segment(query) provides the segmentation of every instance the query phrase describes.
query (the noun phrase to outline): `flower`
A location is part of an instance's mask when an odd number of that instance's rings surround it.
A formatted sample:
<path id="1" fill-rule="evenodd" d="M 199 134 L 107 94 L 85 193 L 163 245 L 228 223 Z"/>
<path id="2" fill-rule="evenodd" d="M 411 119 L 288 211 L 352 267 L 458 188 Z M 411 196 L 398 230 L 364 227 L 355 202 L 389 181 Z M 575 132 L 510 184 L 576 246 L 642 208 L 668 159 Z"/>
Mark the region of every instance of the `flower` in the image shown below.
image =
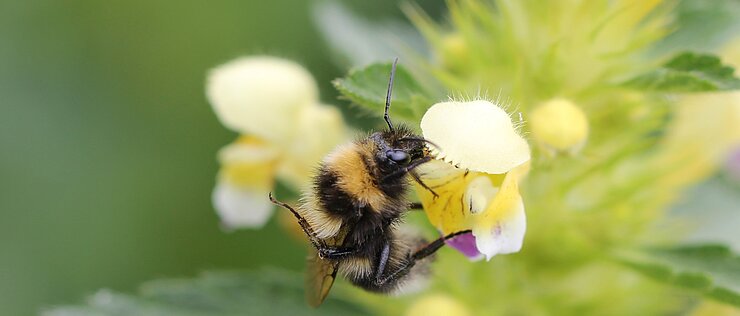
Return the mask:
<path id="1" fill-rule="evenodd" d="M 528 144 L 518 133 L 508 114 L 500 107 L 488 101 L 477 100 L 468 102 L 444 102 L 433 105 L 422 118 L 421 127 L 425 138 L 440 147 L 429 150 L 437 159 L 418 167 L 421 178 L 439 197 L 417 184 L 417 189 L 430 222 L 444 234 L 472 229 L 472 235 L 463 235 L 452 240 L 448 243 L 473 259 L 483 254 L 488 260 L 495 255 L 517 252 L 521 249 L 526 227 L 526 220 L 523 201 L 519 193 L 518 184 L 529 169 L 530 152 Z M 469 245 L 474 242 L 477 253 Z"/>
<path id="2" fill-rule="evenodd" d="M 218 156 L 221 167 L 212 198 L 216 210 L 226 228 L 262 227 L 270 217 L 273 207 L 267 197 L 278 178 L 294 189 L 304 189 L 309 183 L 311 173 L 317 162 L 331 149 L 346 138 L 348 133 L 338 109 L 319 103 L 317 86 L 311 75 L 301 66 L 291 61 L 274 57 L 262 56 L 240 58 L 217 67 L 209 73 L 206 90 L 207 96 L 219 120 L 227 127 L 241 134 L 237 140 L 220 151 Z"/>

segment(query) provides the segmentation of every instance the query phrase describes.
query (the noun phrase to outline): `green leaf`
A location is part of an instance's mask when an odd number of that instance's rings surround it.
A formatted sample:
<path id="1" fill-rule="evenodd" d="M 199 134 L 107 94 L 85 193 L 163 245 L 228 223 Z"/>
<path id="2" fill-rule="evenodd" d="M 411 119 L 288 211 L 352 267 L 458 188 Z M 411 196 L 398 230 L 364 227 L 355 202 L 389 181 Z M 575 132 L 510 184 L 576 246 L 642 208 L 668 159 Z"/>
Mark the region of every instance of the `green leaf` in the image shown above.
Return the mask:
<path id="1" fill-rule="evenodd" d="M 380 117 L 384 114 L 385 101 L 391 67 L 390 62 L 380 64 L 374 64 L 362 69 L 351 70 L 347 77 L 334 80 L 333 84 L 340 93 L 355 104 L 366 110 L 369 114 Z M 418 126 L 422 116 L 433 103 L 432 98 L 424 91 L 422 87 L 402 65 L 398 65 L 395 76 L 391 103 L 390 116 L 393 121 L 401 120 L 412 126 Z"/>
<path id="2" fill-rule="evenodd" d="M 740 28 L 740 1 L 734 0 L 681 0 L 676 3 L 674 19 L 671 27 L 675 30 L 653 47 L 654 53 L 661 54 L 672 52 L 679 52 L 687 47 L 704 52 L 712 52 L 725 45 L 727 41 L 734 39 Z"/>
<path id="3" fill-rule="evenodd" d="M 83 315 L 186 315 L 190 316 L 211 315 L 368 315 L 367 311 L 347 301 L 329 297 L 319 309 L 310 308 L 304 300 L 303 277 L 294 272 L 271 269 L 265 269 L 258 271 L 245 273 L 233 272 L 208 272 L 195 279 L 176 279 L 152 281 L 143 285 L 137 295 L 128 295 L 102 290 L 89 298 L 85 306 L 58 307 L 43 313 L 50 316 Z"/>
<path id="4" fill-rule="evenodd" d="M 725 245 L 693 245 L 668 248 L 648 248 L 636 250 L 623 251 L 616 254 L 616 258 L 623 263 L 653 278 L 681 287 L 696 291 L 704 295 L 740 307 L 740 257 L 732 253 Z"/>
<path id="5" fill-rule="evenodd" d="M 716 91 L 740 89 L 740 80 L 733 75 L 734 69 L 729 66 L 723 65 L 718 57 L 707 54 L 700 54 L 689 52 L 685 52 L 677 55 L 661 67 L 626 81 L 623 85 L 632 88 L 663 92 L 689 92 Z"/>

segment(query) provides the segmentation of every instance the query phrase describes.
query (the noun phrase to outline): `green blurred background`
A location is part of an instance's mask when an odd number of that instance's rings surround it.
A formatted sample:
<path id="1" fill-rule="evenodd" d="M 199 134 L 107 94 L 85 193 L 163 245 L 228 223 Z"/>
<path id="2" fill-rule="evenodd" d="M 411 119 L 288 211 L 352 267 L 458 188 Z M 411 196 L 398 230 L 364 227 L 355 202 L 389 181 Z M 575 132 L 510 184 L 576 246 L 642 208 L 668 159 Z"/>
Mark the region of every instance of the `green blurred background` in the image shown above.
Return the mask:
<path id="1" fill-rule="evenodd" d="M 339 103 L 329 81 L 341 75 L 311 20 L 311 2 L 299 0 L 253 1 L 35 1 L 0 1 L 0 221 L 0 315 L 27 315 L 58 304 L 77 303 L 100 287 L 131 292 L 141 281 L 163 277 L 191 276 L 206 269 L 245 269 L 271 264 L 299 270 L 303 264 L 304 250 L 277 229 L 274 221 L 264 230 L 227 233 L 221 231 L 209 199 L 217 170 L 216 151 L 237 136 L 220 125 L 203 96 L 204 77 L 209 68 L 243 54 L 266 53 L 294 59 L 307 66 L 320 84 L 323 101 Z M 364 16 L 402 16 L 395 1 L 376 1 L 352 5 Z M 440 7 L 441 1 L 433 1 L 423 7 Z"/>
<path id="2" fill-rule="evenodd" d="M 312 1 L 298 0 L 248 1 L 188 1 L 0 0 L 0 315 L 29 315 L 56 305 L 78 303 L 101 287 L 130 293 L 143 281 L 165 277 L 190 277 L 203 270 L 248 269 L 268 265 L 298 270 L 303 266 L 304 250 L 271 222 L 266 229 L 228 233 L 221 230 L 209 199 L 218 167 L 215 157 L 218 150 L 237 136 L 220 125 L 204 97 L 204 78 L 208 69 L 243 54 L 272 54 L 300 61 L 317 78 L 324 101 L 341 106 L 352 122 L 367 124 L 366 118 L 352 117 L 345 103 L 338 101 L 329 81 L 343 74 L 311 19 Z M 677 212 L 690 215 L 695 210 L 731 209 L 739 203 L 737 187 L 730 189 L 717 177 L 684 198 Z M 403 18 L 396 1 L 346 1 L 357 14 L 372 18 Z M 734 233 L 739 214 L 728 221 L 726 212 L 702 218 L 717 218 L 722 227 L 705 224 L 708 235 L 695 235 L 697 239 L 715 239 L 719 236 L 734 236 L 735 249 L 740 249 L 740 238 Z M 444 0 L 418 1 L 434 17 L 443 10 Z M 711 207 L 695 198 L 700 195 L 718 205 Z"/>

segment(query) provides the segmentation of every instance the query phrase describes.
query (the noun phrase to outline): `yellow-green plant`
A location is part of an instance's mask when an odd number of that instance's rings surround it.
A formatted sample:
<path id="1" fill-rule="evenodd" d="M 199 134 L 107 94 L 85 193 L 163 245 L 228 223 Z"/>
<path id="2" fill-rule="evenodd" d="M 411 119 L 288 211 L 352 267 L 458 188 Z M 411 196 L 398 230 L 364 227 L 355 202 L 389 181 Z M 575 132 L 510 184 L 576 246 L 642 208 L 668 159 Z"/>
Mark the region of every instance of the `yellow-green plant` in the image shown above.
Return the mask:
<path id="1" fill-rule="evenodd" d="M 679 291 L 636 273 L 638 271 L 676 285 L 691 288 L 726 303 L 740 304 L 736 271 L 740 271 L 738 258 L 720 246 L 663 248 L 676 246 L 682 233 L 664 220 L 667 209 L 686 187 L 709 176 L 725 153 L 739 140 L 738 94 L 716 92 L 740 88 L 740 81 L 733 76 L 733 70 L 711 55 L 687 52 L 659 55 L 650 50 L 672 31 L 674 3 L 658 1 L 489 1 L 465 0 L 449 2 L 449 22 L 438 24 L 410 5 L 405 10 L 430 44 L 433 59 L 413 60 L 418 81 L 410 83 L 412 75 L 396 82 L 419 87 L 435 78 L 429 88 L 404 97 L 406 108 L 393 113 L 409 122 L 418 122 L 432 100 L 461 95 L 475 99 L 504 96 L 511 115 L 524 119 L 523 129 L 533 147 L 531 172 L 520 184 L 527 212 L 527 233 L 521 253 L 494 258 L 487 263 L 468 263 L 460 254 L 441 253 L 431 292 L 448 295 L 476 314 L 661 314 L 686 310 L 694 301 Z M 382 82 L 388 66 L 372 65 L 334 82 L 341 93 L 357 104 L 378 111 Z M 404 309 L 391 304 L 371 304 L 386 307 L 385 312 L 399 313 Z M 484 138 L 493 136 L 470 134 L 470 138 Z M 438 210 L 429 217 L 435 224 Z"/>
<path id="2" fill-rule="evenodd" d="M 429 149 L 437 159 L 419 169 L 438 197 L 418 186 L 415 198 L 423 204 L 426 214 L 409 214 L 409 222 L 431 238 L 462 229 L 472 229 L 472 234 L 449 244 L 463 252 L 439 251 L 428 288 L 420 292 L 396 297 L 369 294 L 340 282 L 320 310 L 311 310 L 302 303 L 301 277 L 284 271 L 265 270 L 258 273 L 212 273 L 190 281 L 160 281 L 145 285 L 139 299 L 101 292 L 91 300 L 92 310 L 200 315 L 252 313 L 426 315 L 640 315 L 686 314 L 712 315 L 737 313 L 740 305 L 740 258 L 723 245 L 683 245 L 681 224 L 666 213 L 687 188 L 711 175 L 733 146 L 740 145 L 740 93 L 740 82 L 733 69 L 710 52 L 691 52 L 697 43 L 719 32 L 692 20 L 691 1 L 587 0 L 449 0 L 447 19 L 438 23 L 410 4 L 403 8 L 429 45 L 429 55 L 404 52 L 396 75 L 391 116 L 413 127 L 440 147 Z M 347 139 L 347 127 L 333 108 L 320 104 L 313 79 L 300 66 L 284 60 L 254 56 L 218 67 L 209 75 L 208 96 L 222 123 L 242 135 L 219 153 L 222 166 L 213 202 L 224 223 L 230 227 L 259 226 L 268 219 L 267 193 L 278 179 L 297 192 L 305 189 L 311 168 L 330 148 Z M 354 69 L 333 84 L 360 112 L 381 115 L 391 66 L 388 60 Z M 740 57 L 735 44 L 722 51 L 726 61 L 736 66 Z M 54 310 L 60 314 L 89 310 L 73 308 Z"/>

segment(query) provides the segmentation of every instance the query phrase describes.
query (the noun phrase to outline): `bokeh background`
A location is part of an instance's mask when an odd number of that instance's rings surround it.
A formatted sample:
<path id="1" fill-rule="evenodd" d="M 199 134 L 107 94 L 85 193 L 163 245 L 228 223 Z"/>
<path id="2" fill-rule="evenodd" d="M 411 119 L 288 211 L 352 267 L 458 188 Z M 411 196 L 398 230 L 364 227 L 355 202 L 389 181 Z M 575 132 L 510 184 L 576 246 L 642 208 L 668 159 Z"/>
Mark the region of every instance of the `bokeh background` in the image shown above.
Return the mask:
<path id="1" fill-rule="evenodd" d="M 266 229 L 227 233 L 221 230 L 209 199 L 218 167 L 215 157 L 217 150 L 237 137 L 218 122 L 203 94 L 204 78 L 209 68 L 243 54 L 266 53 L 297 60 L 309 69 L 320 85 L 323 100 L 343 106 L 350 120 L 362 120 L 351 116 L 330 85 L 330 80 L 343 74 L 311 19 L 311 1 L 297 0 L 251 1 L 95 1 L 91 0 L 29 1 L 0 0 L 0 315 L 27 315 L 52 306 L 79 302 L 101 287 L 127 292 L 143 281 L 163 277 L 191 276 L 206 269 L 248 269 L 270 264 L 297 270 L 303 266 L 304 251 L 271 222 Z M 395 1 L 344 2 L 365 17 L 404 18 Z M 736 188 L 727 186 L 720 175 L 701 188 L 697 195 L 720 194 L 725 208 L 739 205 Z M 423 8 L 434 15 L 443 9 L 443 0 L 421 2 Z M 709 207 L 688 197 L 680 212 Z M 729 230 L 734 220 L 727 221 L 707 231 Z"/>
<path id="2" fill-rule="evenodd" d="M 209 199 L 217 170 L 216 151 L 237 136 L 219 123 L 204 97 L 204 78 L 208 69 L 242 54 L 267 53 L 297 60 L 307 67 L 319 82 L 323 100 L 334 101 L 337 97 L 329 81 L 343 73 L 331 60 L 327 48 L 311 20 L 310 0 L 248 1 L 96 1 L 92 0 L 28 1 L 0 0 L 0 315 L 33 315 L 43 308 L 65 303 L 77 303 L 100 287 L 129 291 L 142 281 L 162 277 L 190 276 L 207 269 L 247 269 L 269 264 L 301 269 L 305 252 L 271 224 L 266 229 L 226 233 L 221 230 Z M 367 16 L 402 16 L 394 1 L 374 1 L 352 6 Z M 424 6 L 442 6 L 441 0 Z"/>

